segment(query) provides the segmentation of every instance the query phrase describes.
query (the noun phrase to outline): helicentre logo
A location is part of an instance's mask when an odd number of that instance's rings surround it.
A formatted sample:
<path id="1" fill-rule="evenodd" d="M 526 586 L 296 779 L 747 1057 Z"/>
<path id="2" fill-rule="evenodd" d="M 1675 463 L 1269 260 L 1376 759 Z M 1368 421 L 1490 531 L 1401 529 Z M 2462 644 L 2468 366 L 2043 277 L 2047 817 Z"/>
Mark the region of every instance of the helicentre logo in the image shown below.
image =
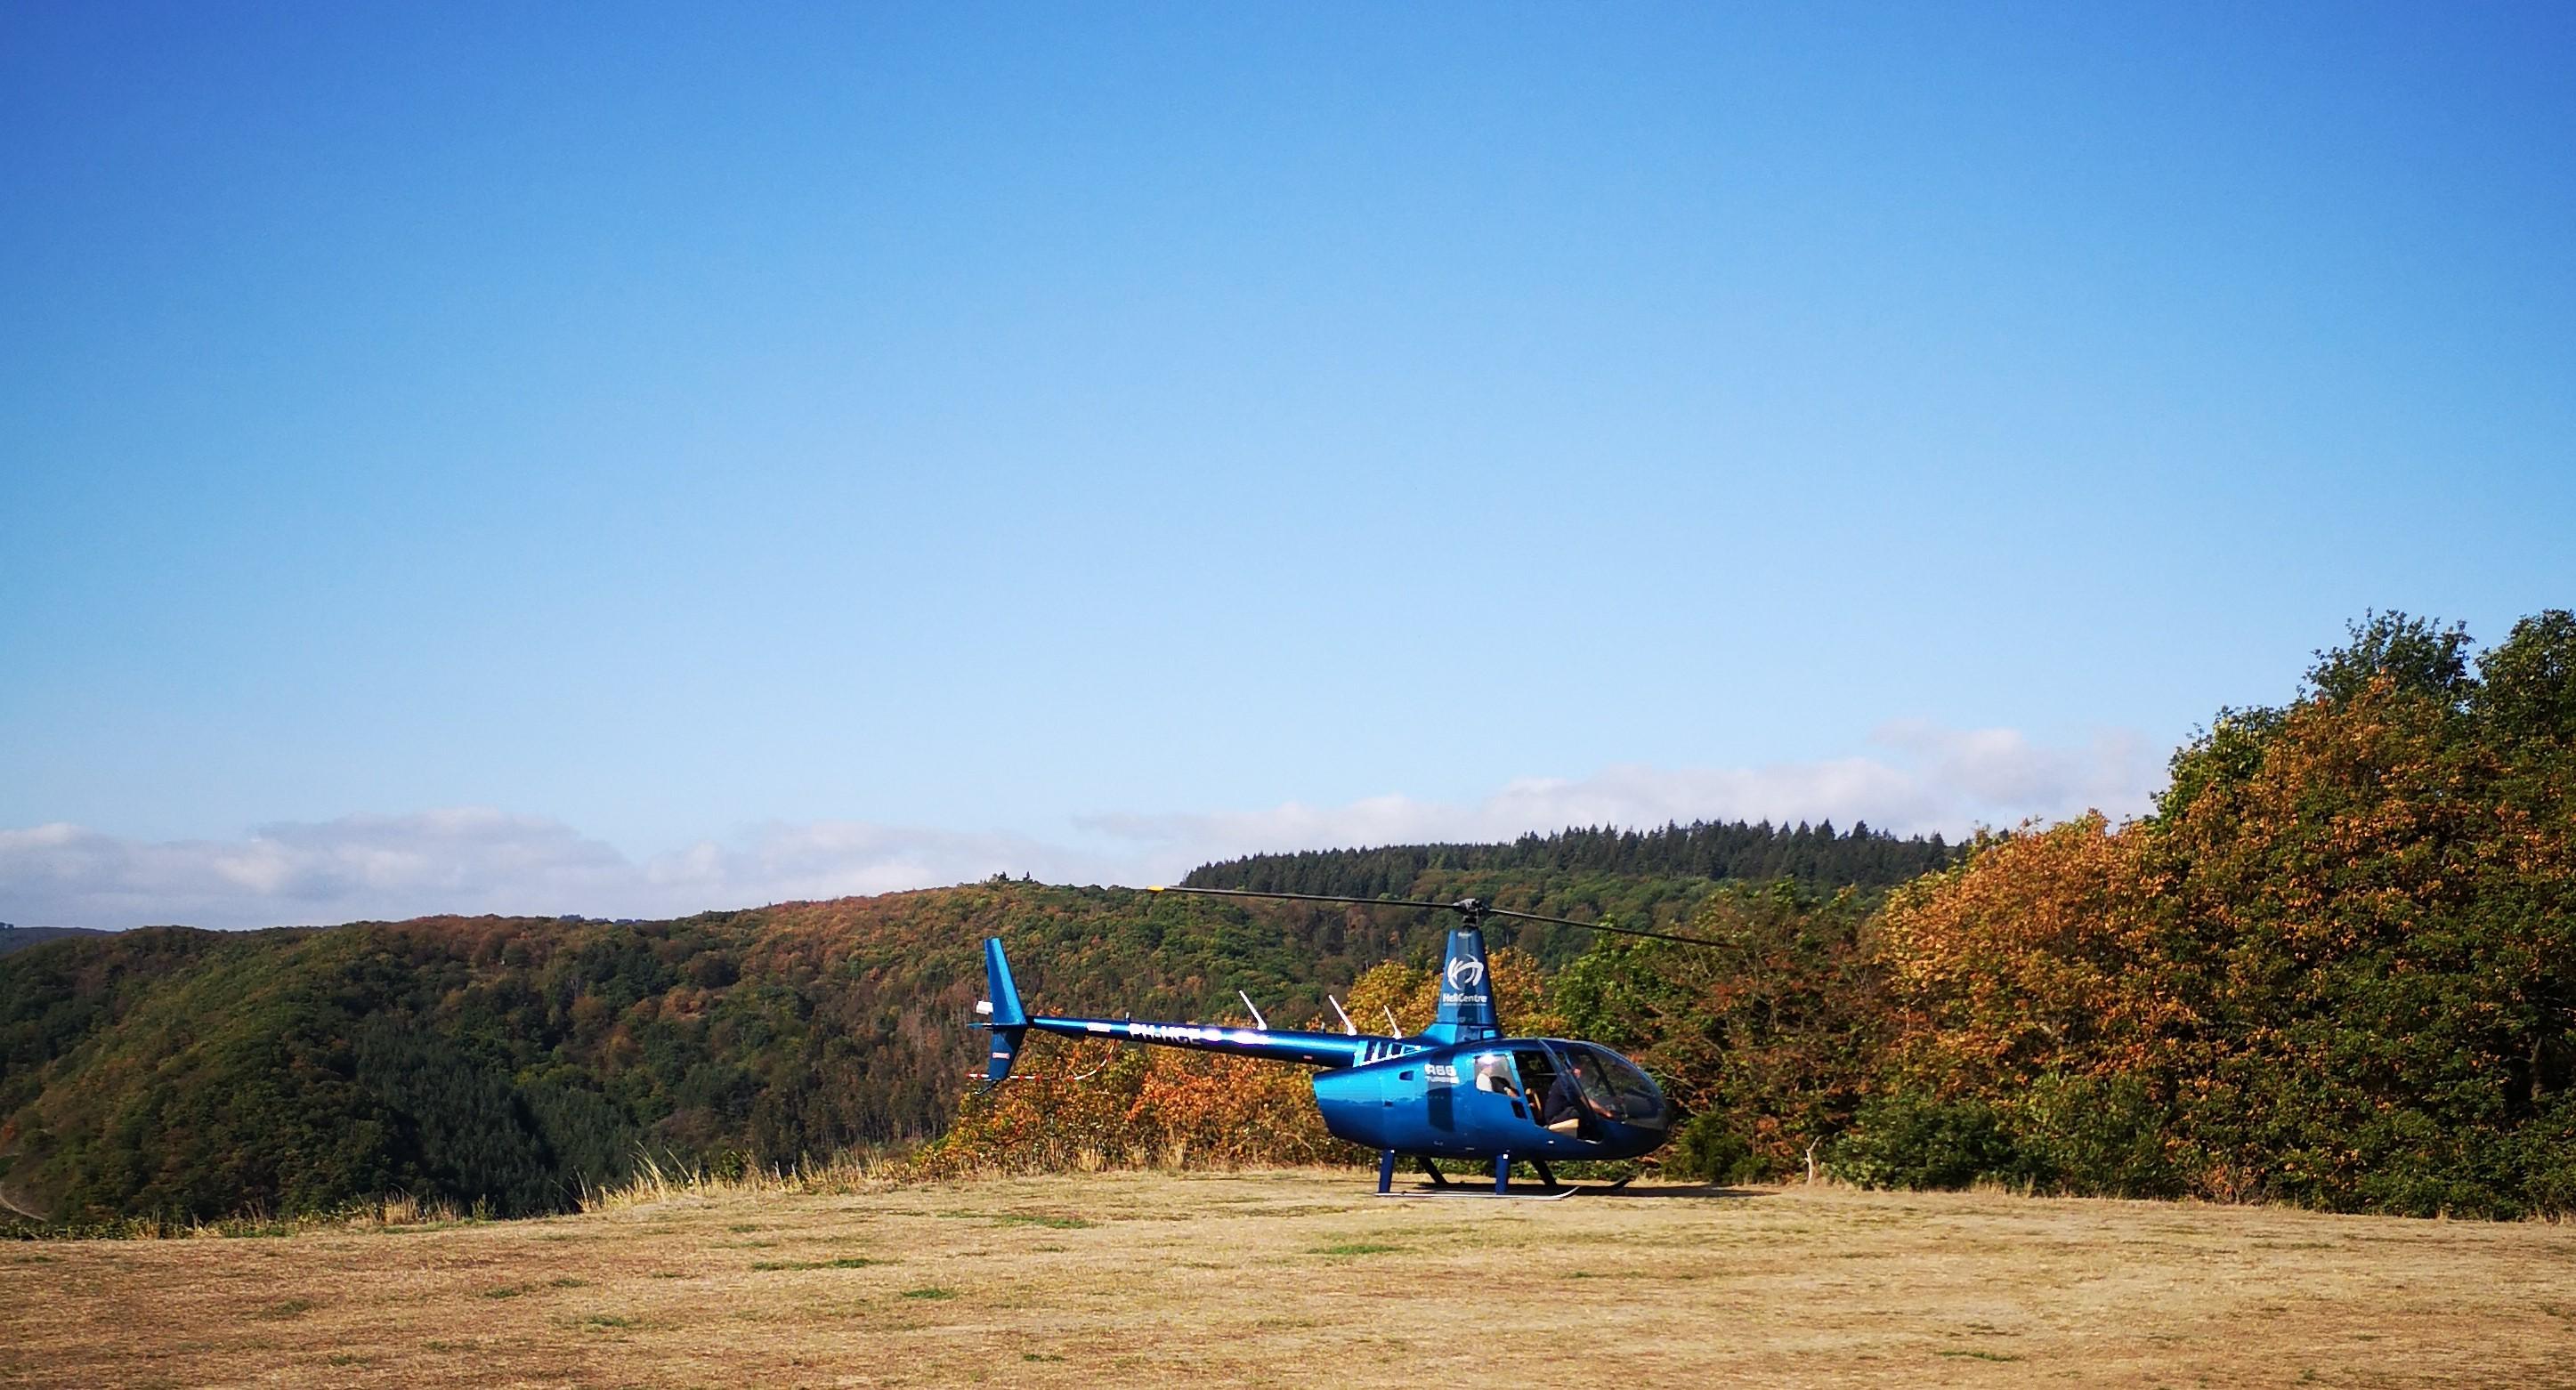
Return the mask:
<path id="1" fill-rule="evenodd" d="M 1461 957 L 1449 961 L 1446 972 L 1447 981 L 1452 988 L 1458 990 L 1472 989 L 1482 984 L 1485 974 L 1484 962 L 1471 958 Z"/>

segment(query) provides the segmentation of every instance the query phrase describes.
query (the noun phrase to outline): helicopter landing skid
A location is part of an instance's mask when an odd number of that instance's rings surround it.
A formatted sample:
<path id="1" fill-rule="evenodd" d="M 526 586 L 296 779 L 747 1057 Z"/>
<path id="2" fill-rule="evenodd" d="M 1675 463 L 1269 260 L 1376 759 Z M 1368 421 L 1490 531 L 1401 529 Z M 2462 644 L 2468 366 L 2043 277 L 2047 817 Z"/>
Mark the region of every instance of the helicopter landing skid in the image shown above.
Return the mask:
<path id="1" fill-rule="evenodd" d="M 1454 1184 L 1447 1187 L 1417 1187 L 1408 1189 L 1379 1191 L 1372 1195 L 1380 1197 L 1424 1199 L 1458 1199 L 1492 1201 L 1556 1201 L 1572 1196 L 1583 1189 L 1572 1186 L 1534 1190 L 1514 1190 L 1498 1192 L 1488 1188 Z"/>

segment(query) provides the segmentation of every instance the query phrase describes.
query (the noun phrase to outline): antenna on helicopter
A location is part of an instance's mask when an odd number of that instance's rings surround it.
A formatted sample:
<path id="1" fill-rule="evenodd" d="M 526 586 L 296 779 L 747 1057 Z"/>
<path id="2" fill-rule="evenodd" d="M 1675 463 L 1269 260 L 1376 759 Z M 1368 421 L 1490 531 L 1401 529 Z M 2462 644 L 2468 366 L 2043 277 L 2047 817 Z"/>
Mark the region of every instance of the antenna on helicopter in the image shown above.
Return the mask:
<path id="1" fill-rule="evenodd" d="M 1599 922 L 1589 922 L 1495 907 L 1481 898 L 1465 897 L 1450 902 L 1378 898 L 1242 889 L 1157 885 L 1146 887 L 1146 892 L 1277 900 L 1342 903 L 1368 906 L 1447 910 L 1460 913 L 1469 929 L 1480 928 L 1487 919 L 1503 918 L 1576 927 L 1601 932 L 1704 946 L 1720 946 L 1726 943 L 1691 936 Z"/>
<path id="2" fill-rule="evenodd" d="M 1252 1015 L 1256 1028 L 1267 1032 L 1267 1023 L 1261 1012 L 1249 997 L 1246 991 L 1239 989 L 1238 995 Z"/>
<path id="3" fill-rule="evenodd" d="M 1340 1001 L 1328 992 L 1327 998 L 1342 1022 L 1346 1035 L 1356 1036 L 1358 1030 Z"/>

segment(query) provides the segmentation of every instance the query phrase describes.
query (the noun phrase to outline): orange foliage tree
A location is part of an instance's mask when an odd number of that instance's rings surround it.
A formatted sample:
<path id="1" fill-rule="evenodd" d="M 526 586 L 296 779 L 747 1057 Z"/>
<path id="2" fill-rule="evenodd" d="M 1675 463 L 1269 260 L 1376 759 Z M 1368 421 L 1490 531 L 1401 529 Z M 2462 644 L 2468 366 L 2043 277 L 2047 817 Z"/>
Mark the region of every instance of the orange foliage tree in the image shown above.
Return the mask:
<path id="1" fill-rule="evenodd" d="M 1877 939 L 1897 1030 L 1890 1059 L 1896 1080 L 2009 1103 L 2044 1073 L 2151 1078 L 2169 1065 L 2193 1010 L 2162 938 L 2166 929 L 2153 909 L 2155 886 L 2140 864 L 2141 831 L 2115 832 L 2097 812 L 2061 824 L 1986 837 L 1959 867 L 1920 879 L 1891 896 Z"/>
<path id="2" fill-rule="evenodd" d="M 2558 611 L 2527 620 L 2470 670 L 2466 634 L 2397 615 L 2374 615 L 2312 669 L 2301 697 L 2283 709 L 2231 710 L 2172 760 L 2173 780 L 2150 818 L 2113 831 L 2097 817 L 1982 840 L 1963 865 L 1895 893 L 1878 936 L 1897 1029 L 1887 1068 L 1892 1095 L 1861 1116 L 1851 1171 L 1906 1182 L 1989 1176 L 2073 1190 L 2171 1192 L 2425 1214 L 2576 1211 L 2576 616 Z"/>

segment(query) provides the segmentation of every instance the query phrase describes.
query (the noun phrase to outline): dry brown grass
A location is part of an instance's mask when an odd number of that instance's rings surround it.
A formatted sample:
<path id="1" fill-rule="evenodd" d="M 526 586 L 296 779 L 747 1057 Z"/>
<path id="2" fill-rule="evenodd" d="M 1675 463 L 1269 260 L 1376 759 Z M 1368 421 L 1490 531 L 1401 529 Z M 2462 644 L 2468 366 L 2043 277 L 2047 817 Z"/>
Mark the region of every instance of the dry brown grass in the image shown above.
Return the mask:
<path id="1" fill-rule="evenodd" d="M 2125 1385 L 2576 1385 L 2576 1226 L 2447 1223 L 2183 1205 L 1802 1189 L 1719 1196 L 1651 1192 L 1541 1204 L 1378 1200 L 1354 1173 L 1118 1174 L 852 1191 L 699 1192 L 563 1219 L 441 1227 L 315 1230 L 268 1239 L 0 1243 L 0 1380 L 37 1385 L 1083 1385 L 1191 1376 L 1210 1384 L 1413 1386 L 1469 1383 L 1633 1386 L 2087 1383 Z"/>

